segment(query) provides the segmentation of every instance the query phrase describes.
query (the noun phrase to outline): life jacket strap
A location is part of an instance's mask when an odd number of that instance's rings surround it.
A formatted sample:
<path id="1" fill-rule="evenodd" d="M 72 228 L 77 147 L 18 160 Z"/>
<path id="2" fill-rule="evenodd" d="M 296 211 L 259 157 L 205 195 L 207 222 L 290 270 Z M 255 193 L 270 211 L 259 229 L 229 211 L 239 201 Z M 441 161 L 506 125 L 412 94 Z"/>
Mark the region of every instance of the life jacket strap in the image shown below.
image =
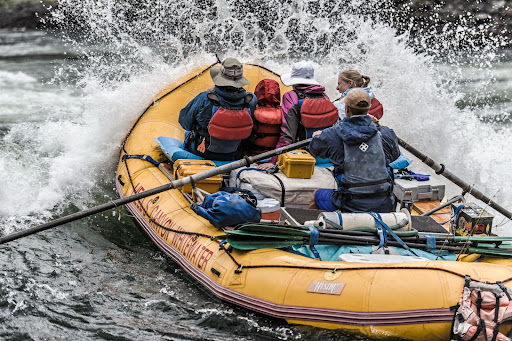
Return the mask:
<path id="1" fill-rule="evenodd" d="M 458 319 L 459 321 L 459 323 L 464 321 L 463 315 L 458 312 L 458 311 L 460 307 L 460 303 L 458 303 L 455 305 L 450 307 L 450 311 L 454 311 L 454 313 L 452 321 L 452 327 L 450 330 L 450 340 L 453 340 L 454 338 L 454 331 L 453 327 L 455 323 L 455 320 Z"/>
<path id="2" fill-rule="evenodd" d="M 382 184 L 390 182 L 390 179 L 386 178 L 383 179 L 374 181 L 357 183 L 341 183 L 340 186 L 347 189 L 352 188 L 364 187 L 369 186 Z"/>
<path id="3" fill-rule="evenodd" d="M 508 293 L 508 289 L 504 286 L 503 282 L 499 281 L 497 282 L 496 283 L 505 294 L 509 300 L 512 300 L 512 298 L 509 292 Z"/>
<path id="4" fill-rule="evenodd" d="M 259 138 L 262 138 L 270 136 L 280 136 L 280 133 L 266 133 L 254 132 L 253 131 L 252 136 Z"/>
<path id="5" fill-rule="evenodd" d="M 345 192 L 341 192 L 343 201 L 344 200 L 351 200 L 355 198 L 373 198 L 386 196 L 390 196 L 392 192 L 388 191 L 379 191 L 381 192 L 367 193 L 357 193 Z"/>

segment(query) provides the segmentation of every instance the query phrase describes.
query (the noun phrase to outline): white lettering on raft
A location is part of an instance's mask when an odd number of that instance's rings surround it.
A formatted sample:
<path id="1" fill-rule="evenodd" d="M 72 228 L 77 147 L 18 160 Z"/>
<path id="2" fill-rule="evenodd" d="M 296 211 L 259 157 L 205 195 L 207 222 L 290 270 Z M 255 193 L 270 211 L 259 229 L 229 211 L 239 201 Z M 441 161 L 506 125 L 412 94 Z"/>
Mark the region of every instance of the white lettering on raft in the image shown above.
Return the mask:
<path id="1" fill-rule="evenodd" d="M 344 283 L 338 283 L 319 281 L 313 281 L 310 285 L 308 289 L 308 292 L 325 294 L 336 295 L 340 295 L 345 285 Z"/>

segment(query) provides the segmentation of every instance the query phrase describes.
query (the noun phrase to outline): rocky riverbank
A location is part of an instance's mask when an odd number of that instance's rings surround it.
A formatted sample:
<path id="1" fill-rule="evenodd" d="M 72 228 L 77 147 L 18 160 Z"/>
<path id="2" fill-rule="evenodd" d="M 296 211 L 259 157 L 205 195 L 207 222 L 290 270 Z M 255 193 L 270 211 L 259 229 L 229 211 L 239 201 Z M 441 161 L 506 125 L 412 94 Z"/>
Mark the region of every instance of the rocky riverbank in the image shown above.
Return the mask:
<path id="1" fill-rule="evenodd" d="M 455 37 L 463 44 L 465 39 L 470 40 L 475 43 L 479 40 L 491 39 L 503 47 L 512 48 L 512 0 L 399 0 L 395 0 L 398 12 L 407 14 L 410 19 L 407 25 L 413 28 L 411 33 L 419 35 L 422 32 L 435 30 L 439 34 Z M 462 31 L 460 27 L 470 28 Z"/>
<path id="2" fill-rule="evenodd" d="M 48 14 L 49 9 L 57 4 L 57 0 L 46 0 L 42 1 L 32 0 L 0 0 L 0 28 L 17 28 L 34 29 L 43 27 L 42 23 Z"/>

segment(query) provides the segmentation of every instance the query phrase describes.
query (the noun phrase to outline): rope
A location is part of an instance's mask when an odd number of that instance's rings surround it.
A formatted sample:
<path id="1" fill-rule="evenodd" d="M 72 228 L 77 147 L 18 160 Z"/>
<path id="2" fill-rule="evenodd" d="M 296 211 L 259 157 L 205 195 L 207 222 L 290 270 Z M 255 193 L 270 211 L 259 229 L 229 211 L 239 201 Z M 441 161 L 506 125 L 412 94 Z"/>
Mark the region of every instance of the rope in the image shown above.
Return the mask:
<path id="1" fill-rule="evenodd" d="M 448 238 L 445 238 L 445 239 L 436 257 L 436 261 L 440 257 L 444 247 L 445 247 L 448 242 Z M 453 215 L 450 219 L 451 220 L 452 218 L 455 219 L 457 215 L 458 211 L 459 212 L 463 205 L 459 205 L 455 211 Z M 456 233 L 457 225 L 454 225 L 453 231 L 453 235 L 457 234 Z M 464 193 L 461 195 L 464 201 L 462 202 L 465 202 Z M 459 258 L 459 256 L 458 255 L 457 258 L 457 262 Z"/>
<path id="2" fill-rule="evenodd" d="M 155 225 L 167 231 L 173 232 L 175 233 L 191 235 L 195 235 L 208 238 L 212 240 L 216 240 L 217 236 L 210 235 L 199 233 L 181 230 L 178 230 L 170 228 L 161 224 L 154 220 L 151 216 L 146 210 L 142 204 L 140 200 L 137 200 L 138 205 L 141 210 L 142 210 L 144 215 L 148 217 L 149 221 Z M 127 172 L 128 177 L 131 185 L 134 192 L 135 194 L 135 188 L 128 165 L 126 159 L 123 159 Z"/>

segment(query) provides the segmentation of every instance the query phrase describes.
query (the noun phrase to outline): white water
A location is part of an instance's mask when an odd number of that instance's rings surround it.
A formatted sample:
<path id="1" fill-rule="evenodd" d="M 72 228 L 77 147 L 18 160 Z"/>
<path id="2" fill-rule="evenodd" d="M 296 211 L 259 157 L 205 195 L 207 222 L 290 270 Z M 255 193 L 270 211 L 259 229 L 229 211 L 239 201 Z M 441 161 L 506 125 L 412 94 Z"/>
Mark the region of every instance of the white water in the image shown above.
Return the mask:
<path id="1" fill-rule="evenodd" d="M 482 121 L 478 117 L 495 117 L 508 114 L 511 104 L 508 94 L 511 84 L 507 80 L 512 70 L 510 65 L 499 62 L 494 51 L 486 47 L 469 49 L 471 63 L 454 63 L 457 58 L 444 49 L 443 40 L 423 53 L 416 52 L 407 34 L 398 36 L 392 27 L 357 12 L 362 2 L 355 0 L 346 8 L 333 1 L 278 2 L 267 1 L 255 6 L 253 2 L 205 1 L 203 6 L 191 1 L 168 2 L 164 1 L 141 2 L 134 5 L 127 1 L 62 0 L 60 9 L 54 13 L 54 19 L 62 23 L 73 17 L 85 33 L 78 39 L 70 32 L 59 34 L 62 43 L 48 43 L 41 34 L 4 34 L 15 42 L 10 49 L 0 49 L 0 57 L 43 56 L 49 54 L 83 56 L 79 64 L 58 59 L 50 64 L 26 62 L 30 71 L 22 70 L 10 59 L 0 60 L 0 120 L 6 128 L 0 144 L 0 217 L 7 222 L 6 233 L 59 213 L 71 204 L 83 209 L 114 198 L 113 180 L 120 144 L 135 120 L 159 90 L 195 65 L 212 63 L 219 57 L 234 56 L 245 62 L 257 62 L 279 73 L 288 72 L 294 61 L 306 58 L 314 62 L 316 79 L 325 85 L 331 98 L 337 98 L 336 85 L 337 74 L 343 69 L 355 69 L 372 78 L 371 86 L 386 109 L 383 123 L 393 128 L 398 135 L 507 208 L 512 208 L 512 180 L 508 175 L 512 163 L 508 157 L 508 148 L 512 143 L 511 126 L 498 120 Z M 457 109 L 458 100 L 489 95 L 505 96 L 504 102 Z M 450 62 L 436 62 L 433 56 L 445 55 Z M 502 223 L 502 216 L 497 214 L 495 222 Z"/>

